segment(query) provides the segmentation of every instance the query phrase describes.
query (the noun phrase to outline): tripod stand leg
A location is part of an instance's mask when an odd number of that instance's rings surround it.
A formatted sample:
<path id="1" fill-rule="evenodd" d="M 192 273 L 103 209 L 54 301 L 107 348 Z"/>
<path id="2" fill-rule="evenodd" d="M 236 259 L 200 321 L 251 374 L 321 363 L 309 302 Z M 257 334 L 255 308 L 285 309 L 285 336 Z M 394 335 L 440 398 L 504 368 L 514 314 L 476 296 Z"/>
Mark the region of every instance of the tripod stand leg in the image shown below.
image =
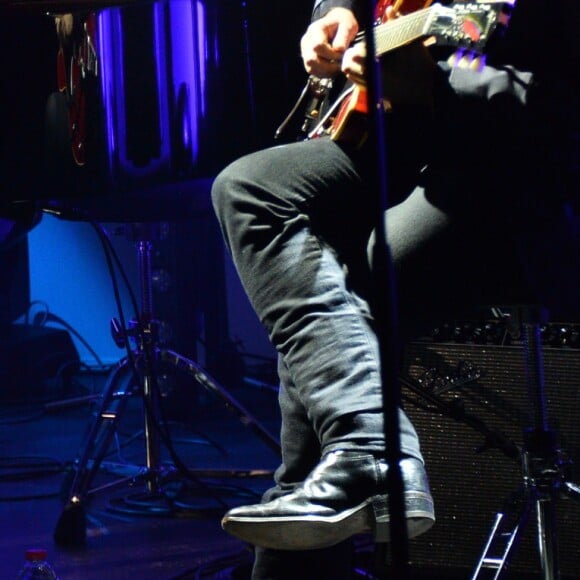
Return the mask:
<path id="1" fill-rule="evenodd" d="M 124 384 L 121 380 L 127 369 L 127 359 L 122 359 L 112 371 L 104 388 L 102 402 L 87 432 L 82 450 L 75 460 L 72 470 L 63 487 L 67 495 L 64 510 L 57 523 L 54 535 L 56 543 L 62 545 L 76 545 L 84 542 L 86 534 L 84 527 L 85 518 L 84 503 L 90 494 L 97 490 L 88 489 L 109 448 L 128 400 L 131 396 L 130 380 Z"/>
<path id="2" fill-rule="evenodd" d="M 157 477 L 160 463 L 160 448 L 156 425 L 157 417 L 157 401 L 153 378 L 150 374 L 143 377 L 143 395 L 146 406 L 145 413 L 145 419 L 146 463 L 147 469 L 150 475 L 147 479 L 147 488 L 149 493 L 156 493 L 160 491 L 160 483 Z"/>
<path id="3" fill-rule="evenodd" d="M 536 506 L 538 541 L 538 547 L 542 570 L 542 577 L 546 580 L 554 580 L 560 578 L 558 557 L 557 540 L 556 515 L 554 502 L 551 498 L 546 500 L 537 500 Z"/>
<path id="4" fill-rule="evenodd" d="M 524 430 L 524 446 L 521 456 L 522 473 L 524 485 L 523 496 L 527 499 L 520 523 L 514 530 L 514 537 L 518 537 L 526 524 L 533 504 L 535 505 L 537 533 L 537 546 L 544 580 L 558 580 L 560 576 L 555 502 L 558 496 L 559 485 L 563 480 L 563 464 L 555 433 L 549 426 L 547 410 L 540 325 L 543 315 L 540 308 L 523 308 L 520 313 L 526 375 L 530 405 L 531 426 Z M 497 559 L 489 558 L 484 554 L 477 569 L 476 575 L 482 568 L 487 567 L 497 570 L 496 579 L 509 562 L 508 555 L 515 543 L 510 541 L 504 557 Z M 492 542 L 490 538 L 486 551 Z"/>
<path id="5" fill-rule="evenodd" d="M 580 485 L 574 483 L 569 481 L 565 481 L 563 485 L 563 493 L 567 498 L 571 498 L 576 500 L 580 500 Z"/>
<path id="6" fill-rule="evenodd" d="M 269 433 L 267 429 L 239 402 L 222 386 L 197 363 L 173 351 L 165 349 L 160 351 L 160 359 L 169 363 L 179 370 L 183 370 L 209 391 L 219 396 L 225 403 L 226 408 L 236 413 L 243 424 L 248 427 L 266 443 L 277 454 L 281 454 L 281 449 L 279 441 Z"/>
<path id="7" fill-rule="evenodd" d="M 470 580 L 478 580 L 486 578 L 500 579 L 509 566 L 510 559 L 518 544 L 531 514 L 531 502 L 525 502 L 519 513 L 515 524 L 509 522 L 511 514 L 508 512 L 504 513 L 500 512 L 496 514 L 496 518 L 480 559 Z"/>
<path id="8" fill-rule="evenodd" d="M 521 326 L 527 374 L 528 392 L 531 404 L 532 427 L 525 432 L 525 438 L 528 461 L 527 473 L 540 493 L 536 497 L 537 536 L 540 561 L 544 580 L 555 580 L 559 579 L 558 548 L 555 502 L 557 495 L 557 486 L 562 474 L 562 464 L 556 438 L 556 433 L 549 427 L 545 387 L 540 323 L 543 317 L 542 312 L 534 309 L 526 312 Z"/>

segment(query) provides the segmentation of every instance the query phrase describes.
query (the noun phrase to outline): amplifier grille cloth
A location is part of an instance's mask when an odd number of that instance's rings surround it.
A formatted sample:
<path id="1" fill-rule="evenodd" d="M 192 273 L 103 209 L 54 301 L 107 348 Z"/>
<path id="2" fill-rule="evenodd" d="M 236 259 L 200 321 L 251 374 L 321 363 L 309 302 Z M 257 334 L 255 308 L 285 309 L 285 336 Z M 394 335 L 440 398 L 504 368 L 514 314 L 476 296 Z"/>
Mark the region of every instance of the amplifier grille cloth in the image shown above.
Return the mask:
<path id="1" fill-rule="evenodd" d="M 503 509 L 505 500 L 518 489 L 522 480 L 519 463 L 495 448 L 480 452 L 475 451 L 484 443 L 484 436 L 469 426 L 432 410 L 418 407 L 413 401 L 425 401 L 406 386 L 402 391 L 405 407 L 419 434 L 435 502 L 437 523 L 429 532 L 409 543 L 413 564 L 473 570 L 480 558 L 497 512 Z M 483 420 L 490 429 L 499 430 L 511 440 L 521 446 L 523 428 L 530 424 L 528 389 L 525 380 L 524 354 L 522 346 L 504 346 L 425 342 L 417 341 L 407 347 L 405 357 L 405 375 L 418 380 L 428 371 L 442 377 L 463 377 L 465 367 L 474 367 L 482 373 L 482 377 L 442 392 L 441 397 L 447 402 L 460 401 L 467 412 Z M 560 446 L 572 460 L 580 461 L 580 349 L 544 347 L 544 362 L 547 404 L 550 426 L 558 432 Z M 557 502 L 559 548 L 561 573 L 567 577 L 580 578 L 580 501 L 568 499 Z M 519 572 L 540 572 L 539 559 L 536 547 L 536 525 L 533 515 L 521 544 L 516 550 L 510 569 Z M 580 484 L 580 469 L 572 470 L 570 480 Z"/>

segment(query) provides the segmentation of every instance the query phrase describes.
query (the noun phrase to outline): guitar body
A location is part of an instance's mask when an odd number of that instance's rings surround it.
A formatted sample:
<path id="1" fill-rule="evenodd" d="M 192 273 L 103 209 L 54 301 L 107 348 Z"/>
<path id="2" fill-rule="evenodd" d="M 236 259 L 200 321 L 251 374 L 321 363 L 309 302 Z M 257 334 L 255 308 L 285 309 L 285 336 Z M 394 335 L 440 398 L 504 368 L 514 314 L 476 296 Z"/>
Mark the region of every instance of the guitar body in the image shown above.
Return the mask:
<path id="1" fill-rule="evenodd" d="M 65 95 L 68 107 L 69 128 L 71 141 L 71 151 L 74 162 L 79 166 L 83 166 L 86 162 L 87 122 L 86 102 L 87 96 L 87 82 L 96 75 L 97 69 L 96 53 L 93 43 L 96 33 L 96 16 L 92 12 L 84 19 L 81 34 L 70 39 L 70 47 L 65 48 L 61 42 L 57 55 L 57 80 L 59 91 Z"/>
<path id="2" fill-rule="evenodd" d="M 368 111 L 368 97 L 366 89 L 361 85 L 355 85 L 352 93 L 345 98 L 329 130 L 329 133 L 332 140 L 350 144 L 359 147 L 366 141 L 367 133 Z"/>

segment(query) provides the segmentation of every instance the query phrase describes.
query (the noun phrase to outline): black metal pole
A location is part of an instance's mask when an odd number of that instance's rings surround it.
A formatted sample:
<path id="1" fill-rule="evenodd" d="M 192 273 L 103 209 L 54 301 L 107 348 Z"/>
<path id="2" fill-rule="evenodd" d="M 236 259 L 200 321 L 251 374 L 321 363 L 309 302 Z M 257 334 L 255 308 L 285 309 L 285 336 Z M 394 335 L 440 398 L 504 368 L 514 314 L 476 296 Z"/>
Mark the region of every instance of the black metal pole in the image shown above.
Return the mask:
<path id="1" fill-rule="evenodd" d="M 382 103 L 382 89 L 380 65 L 376 57 L 374 32 L 375 16 L 375 0 L 366 0 L 361 25 L 365 31 L 367 51 L 366 72 L 369 124 L 369 152 L 376 157 L 371 165 L 373 173 L 370 177 L 372 188 L 376 193 L 376 241 L 372 258 L 372 265 L 374 282 L 372 308 L 379 340 L 386 449 L 386 457 L 388 464 L 388 482 L 391 537 L 391 555 L 395 578 L 402 580 L 409 577 L 409 558 L 408 539 L 404 506 L 404 489 L 399 462 L 401 458 L 399 414 L 401 395 L 397 369 L 399 362 L 397 304 L 394 270 L 386 235 L 385 213 L 388 207 L 388 179 L 385 160 L 388 154 L 388 143 L 385 135 L 384 114 Z"/>

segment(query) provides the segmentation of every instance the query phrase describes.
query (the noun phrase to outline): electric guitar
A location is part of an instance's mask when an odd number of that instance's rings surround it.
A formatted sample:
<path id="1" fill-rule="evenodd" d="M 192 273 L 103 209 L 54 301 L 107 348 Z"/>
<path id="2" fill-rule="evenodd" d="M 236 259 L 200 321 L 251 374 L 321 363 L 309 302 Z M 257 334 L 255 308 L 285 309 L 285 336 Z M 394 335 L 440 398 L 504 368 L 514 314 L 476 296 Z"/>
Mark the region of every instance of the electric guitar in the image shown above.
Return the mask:
<path id="1" fill-rule="evenodd" d="M 61 38 L 57 58 L 57 78 L 58 88 L 66 97 L 72 155 L 74 162 L 79 166 L 86 164 L 87 146 L 87 86 L 91 79 L 95 79 L 98 74 L 98 62 L 96 49 L 94 43 L 96 35 L 96 17 L 95 13 L 90 13 L 81 19 L 79 25 L 65 42 Z"/>
<path id="2" fill-rule="evenodd" d="M 508 25 L 512 3 L 492 0 L 485 2 L 459 2 L 447 7 L 440 4 L 420 3 L 426 7 L 417 9 L 409 13 L 404 13 L 405 5 L 411 2 L 414 10 L 419 3 L 415 0 L 401 0 L 398 12 L 402 15 L 395 19 L 385 21 L 380 14 L 373 29 L 376 58 L 422 38 L 427 44 L 449 46 L 457 49 L 454 57 L 456 61 L 467 60 L 472 68 L 479 68 L 484 61 L 482 57 L 484 48 L 489 45 L 490 39 Z M 356 146 L 360 146 L 366 138 L 366 123 L 368 115 L 367 93 L 365 87 L 359 84 L 351 84 L 334 102 L 308 133 L 307 138 L 329 135 L 333 140 L 351 143 Z M 379 4 L 385 11 L 388 4 L 388 0 Z M 355 43 L 363 40 L 364 35 L 358 35 Z"/>

